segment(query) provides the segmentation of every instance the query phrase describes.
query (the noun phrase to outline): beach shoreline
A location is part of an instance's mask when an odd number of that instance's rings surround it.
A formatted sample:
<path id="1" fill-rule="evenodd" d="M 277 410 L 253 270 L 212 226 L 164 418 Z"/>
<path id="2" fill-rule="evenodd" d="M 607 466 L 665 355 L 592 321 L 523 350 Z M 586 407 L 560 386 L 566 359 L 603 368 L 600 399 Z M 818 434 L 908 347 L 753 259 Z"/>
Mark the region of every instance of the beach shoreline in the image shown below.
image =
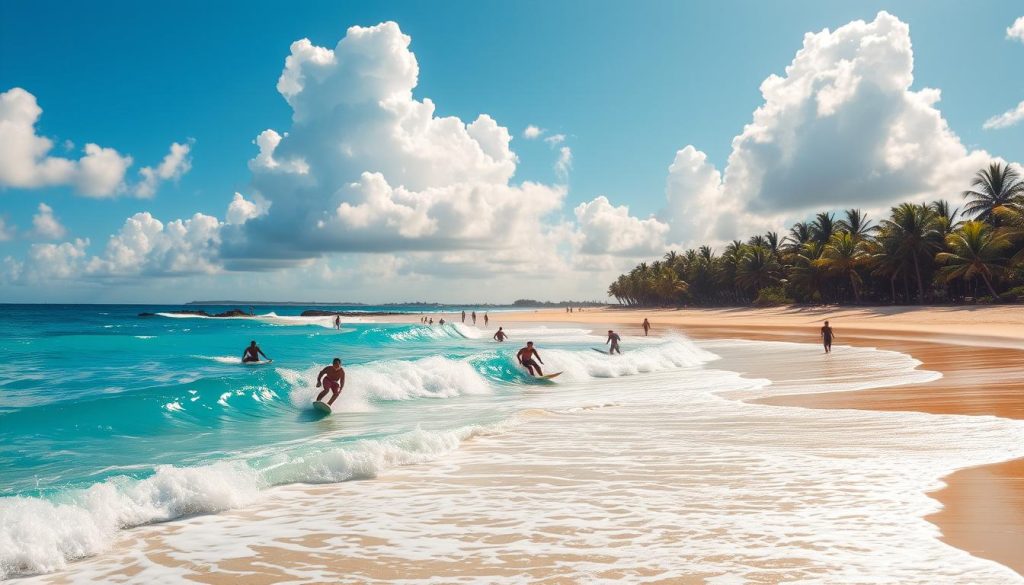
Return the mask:
<path id="1" fill-rule="evenodd" d="M 836 330 L 836 345 L 869 346 L 906 353 L 922 362 L 921 368 L 941 372 L 944 378 L 934 382 L 889 388 L 772 397 L 753 401 L 761 404 L 806 408 L 925 412 L 1024 419 L 1024 306 L 996 306 L 988 307 L 921 307 L 726 309 L 684 309 L 680 310 L 616 308 L 581 312 L 539 311 L 501 315 L 501 323 L 541 323 L 587 325 L 600 332 L 609 326 L 624 334 L 643 335 L 640 325 L 645 317 L 651 320 L 656 336 L 666 329 L 680 331 L 696 339 L 733 338 L 751 340 L 820 343 L 818 329 L 827 318 Z M 961 469 L 942 479 L 946 487 L 928 494 L 943 504 L 943 510 L 926 518 L 941 528 L 943 541 L 975 555 L 1001 563 L 1024 576 L 1024 561 L 1018 552 L 1024 549 L 1024 459 L 1012 459 L 999 463 Z"/>

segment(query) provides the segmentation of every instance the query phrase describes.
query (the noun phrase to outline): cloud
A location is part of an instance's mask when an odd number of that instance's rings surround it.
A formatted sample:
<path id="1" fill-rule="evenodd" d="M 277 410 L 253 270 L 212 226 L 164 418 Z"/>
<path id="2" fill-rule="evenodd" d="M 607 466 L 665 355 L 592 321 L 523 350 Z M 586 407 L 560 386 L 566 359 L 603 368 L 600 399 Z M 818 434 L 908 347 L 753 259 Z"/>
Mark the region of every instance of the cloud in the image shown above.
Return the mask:
<path id="1" fill-rule="evenodd" d="M 37 135 L 35 126 L 43 112 L 32 93 L 17 87 L 0 94 L 0 186 L 28 189 L 59 186 L 70 186 L 80 194 L 95 198 L 111 197 L 135 191 L 125 184 L 125 174 L 134 161 L 131 156 L 120 154 L 117 150 L 90 143 L 85 144 L 82 157 L 76 160 L 49 155 L 54 145 L 50 139 Z M 147 172 L 158 175 L 175 153 L 172 146 L 172 152 L 156 172 L 147 167 L 143 169 L 143 181 L 140 185 L 144 197 L 153 193 L 146 190 Z M 74 145 L 66 140 L 65 149 Z"/>
<path id="2" fill-rule="evenodd" d="M 1012 40 L 1015 39 L 1024 43 L 1024 16 L 1023 16 L 1016 19 L 1012 25 L 1006 29 L 1007 38 Z"/>
<path id="3" fill-rule="evenodd" d="M 251 219 L 261 216 L 265 211 L 259 203 L 247 200 L 242 194 L 236 192 L 232 200 L 229 204 L 226 214 L 226 223 L 233 225 L 240 225 Z"/>
<path id="4" fill-rule="evenodd" d="M 669 230 L 669 226 L 655 218 L 639 219 L 630 215 L 627 206 L 613 206 L 605 196 L 599 196 L 590 202 L 579 204 L 574 211 L 580 234 L 579 251 L 585 254 L 608 254 L 622 256 L 632 256 L 658 254 L 665 250 L 665 237 Z"/>
<path id="5" fill-rule="evenodd" d="M 704 155 L 695 149 L 675 161 L 669 177 L 669 207 L 664 214 L 673 218 L 675 236 L 685 239 L 709 238 L 719 241 L 767 226 L 778 226 L 816 210 L 852 206 L 881 209 L 902 200 L 919 200 L 947 195 L 952 186 L 963 185 L 991 157 L 984 151 L 968 151 L 936 107 L 941 93 L 935 89 L 913 90 L 913 57 L 908 25 L 888 13 L 880 12 L 872 22 L 854 21 L 837 29 L 805 34 L 803 45 L 783 75 L 771 75 L 760 85 L 764 103 L 754 112 L 752 120 L 733 141 L 719 194 L 709 178 L 714 169 L 698 162 Z"/>
<path id="6" fill-rule="evenodd" d="M 238 213 L 229 213 L 222 254 L 230 269 L 278 268 L 335 252 L 386 253 L 484 253 L 494 258 L 495 252 L 543 241 L 558 229 L 548 217 L 561 208 L 565 187 L 532 182 L 512 183 L 519 157 L 510 149 L 511 133 L 485 113 L 468 123 L 456 117 L 439 117 L 431 99 L 416 100 L 411 93 L 418 83 L 419 65 L 409 48 L 410 40 L 395 23 L 387 22 L 373 27 L 352 27 L 333 49 L 315 46 L 305 39 L 293 43 L 277 88 L 292 109 L 292 123 L 286 132 L 268 128 L 255 139 L 259 151 L 250 162 L 252 195 L 265 203 L 259 215 L 242 214 L 244 203 L 232 203 Z"/>
<path id="7" fill-rule="evenodd" d="M 7 224 L 5 217 L 0 217 L 0 242 L 4 242 L 12 240 L 15 236 L 16 230 L 14 226 Z"/>
<path id="8" fill-rule="evenodd" d="M 524 130 L 522 134 L 525 139 L 532 140 L 538 138 L 546 131 L 534 125 L 528 125 Z"/>
<path id="9" fill-rule="evenodd" d="M 141 181 L 134 186 L 134 195 L 144 198 L 153 197 L 160 183 L 169 180 L 177 180 L 191 169 L 191 160 L 189 156 L 191 148 L 190 144 L 180 144 L 176 142 L 171 144 L 169 152 L 155 169 L 147 166 L 140 169 Z"/>
<path id="10" fill-rule="evenodd" d="M 62 238 L 66 235 L 66 229 L 55 216 L 51 207 L 44 203 L 40 203 L 38 207 L 38 213 L 33 216 L 33 232 L 35 236 L 44 239 L 54 240 Z"/>
<path id="11" fill-rule="evenodd" d="M 2 279 L 9 283 L 38 283 L 75 278 L 81 275 L 87 248 L 89 244 L 89 239 L 76 239 L 72 242 L 36 244 L 30 246 L 25 261 L 18 261 L 10 257 L 5 258 Z"/>
<path id="12" fill-rule="evenodd" d="M 552 146 L 555 146 L 565 141 L 567 137 L 563 134 L 555 134 L 544 138 L 545 142 Z"/>
<path id="13" fill-rule="evenodd" d="M 176 275 L 187 274 L 214 273 L 219 271 L 218 252 L 222 224 L 214 217 L 198 213 L 185 220 L 175 220 L 164 224 L 147 212 L 140 212 L 127 219 L 118 233 L 110 237 L 103 254 L 90 259 L 85 268 L 86 274 L 92 276 Z"/>
<path id="14" fill-rule="evenodd" d="M 568 182 L 568 176 L 572 166 L 572 152 L 570 148 L 566 146 L 559 148 L 559 156 L 554 167 L 558 179 L 563 183 Z"/>
<path id="15" fill-rule="evenodd" d="M 1012 126 L 1024 120 L 1024 101 L 1021 101 L 1015 108 L 996 116 L 990 118 L 983 123 L 983 129 L 1000 129 Z"/>

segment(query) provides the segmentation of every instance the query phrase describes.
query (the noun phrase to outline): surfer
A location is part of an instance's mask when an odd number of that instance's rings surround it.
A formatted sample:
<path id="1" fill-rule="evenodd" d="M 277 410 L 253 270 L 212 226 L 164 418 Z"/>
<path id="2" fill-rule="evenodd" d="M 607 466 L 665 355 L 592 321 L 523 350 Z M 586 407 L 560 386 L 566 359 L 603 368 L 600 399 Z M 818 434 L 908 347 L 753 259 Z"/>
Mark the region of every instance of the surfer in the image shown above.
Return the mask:
<path id="1" fill-rule="evenodd" d="M 619 335 L 612 330 L 608 330 L 608 338 L 606 344 L 610 343 L 609 356 L 615 353 L 619 353 L 621 356 L 621 351 L 619 347 L 619 343 L 621 339 Z"/>
<path id="2" fill-rule="evenodd" d="M 494 334 L 493 339 L 499 342 L 503 342 L 504 340 L 508 338 L 508 335 L 504 332 L 502 327 L 499 327 L 498 331 Z"/>
<path id="3" fill-rule="evenodd" d="M 651 324 L 649 322 L 647 318 L 644 318 L 642 325 L 642 327 L 644 331 L 645 336 L 648 336 L 648 333 L 651 328 Z"/>
<path id="4" fill-rule="evenodd" d="M 252 340 L 249 347 L 245 348 L 242 358 L 242 363 L 260 362 L 259 356 L 261 355 L 269 361 L 273 361 L 258 347 L 256 340 Z"/>
<path id="5" fill-rule="evenodd" d="M 345 382 L 345 372 L 342 367 L 340 358 L 334 358 L 332 365 L 323 368 L 318 374 L 316 388 L 324 387 L 323 391 L 316 397 L 316 402 L 320 402 L 329 391 L 333 394 L 331 398 L 326 404 L 333 405 L 333 403 L 339 396 Z"/>
<path id="6" fill-rule="evenodd" d="M 820 332 L 826 354 L 830 353 L 833 340 L 834 340 L 834 333 L 832 329 L 829 324 L 829 321 L 825 321 L 823 326 Z"/>
<path id="7" fill-rule="evenodd" d="M 525 347 L 519 350 L 516 355 L 517 359 L 521 365 L 527 368 L 531 376 L 543 376 L 543 372 L 537 362 L 543 363 L 532 341 L 528 341 Z M 536 374 L 533 372 L 536 368 Z M 536 357 L 536 361 L 532 358 Z"/>

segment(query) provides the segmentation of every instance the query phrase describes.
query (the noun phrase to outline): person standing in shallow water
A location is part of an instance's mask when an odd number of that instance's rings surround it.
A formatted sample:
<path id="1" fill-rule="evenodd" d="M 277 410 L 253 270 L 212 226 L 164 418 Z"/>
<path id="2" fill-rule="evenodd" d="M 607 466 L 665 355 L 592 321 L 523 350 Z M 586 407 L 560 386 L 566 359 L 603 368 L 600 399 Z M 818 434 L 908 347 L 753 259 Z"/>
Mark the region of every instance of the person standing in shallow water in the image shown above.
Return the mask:
<path id="1" fill-rule="evenodd" d="M 619 335 L 612 330 L 608 330 L 608 338 L 606 344 L 610 343 L 609 355 L 616 353 L 621 355 L 621 351 L 619 347 L 619 343 L 621 339 Z"/>
<path id="2" fill-rule="evenodd" d="M 649 330 L 651 329 L 651 325 L 648 319 L 644 318 L 642 325 L 642 327 L 644 331 L 645 336 L 648 336 Z"/>
<path id="3" fill-rule="evenodd" d="M 831 350 L 832 343 L 834 339 L 834 334 L 833 330 L 830 326 L 829 321 L 825 321 L 820 333 L 826 354 L 830 354 Z"/>
<path id="4" fill-rule="evenodd" d="M 461 313 L 461 322 L 464 323 L 465 323 L 466 317 L 466 312 L 463 310 Z"/>
<path id="5" fill-rule="evenodd" d="M 487 327 L 489 320 L 488 314 L 485 311 L 484 318 L 485 327 Z"/>
<path id="6" fill-rule="evenodd" d="M 496 332 L 492 338 L 499 342 L 503 342 L 504 340 L 508 338 L 508 335 L 504 332 L 502 327 L 499 327 L 498 331 Z"/>
<path id="7" fill-rule="evenodd" d="M 477 317 L 475 310 L 471 312 L 471 317 L 473 325 L 476 325 Z"/>

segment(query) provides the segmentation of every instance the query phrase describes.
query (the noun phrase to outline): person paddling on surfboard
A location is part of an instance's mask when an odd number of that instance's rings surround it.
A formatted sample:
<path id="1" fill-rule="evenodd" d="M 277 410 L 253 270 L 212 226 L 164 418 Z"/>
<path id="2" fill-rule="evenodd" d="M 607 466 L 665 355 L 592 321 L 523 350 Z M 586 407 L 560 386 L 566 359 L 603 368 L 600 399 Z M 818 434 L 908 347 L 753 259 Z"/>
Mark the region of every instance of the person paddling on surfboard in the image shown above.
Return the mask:
<path id="1" fill-rule="evenodd" d="M 323 391 L 317 397 L 315 402 L 321 402 L 327 393 L 331 392 L 332 396 L 327 403 L 329 407 L 339 396 L 344 386 L 345 380 L 345 372 L 342 367 L 340 358 L 334 358 L 332 365 L 325 367 L 318 373 L 316 386 L 317 388 L 324 387 Z"/>
<path id="2" fill-rule="evenodd" d="M 246 363 L 259 362 L 260 360 L 259 356 L 261 355 L 269 361 L 272 361 L 258 346 L 255 340 L 252 340 L 250 346 L 244 350 L 242 358 L 242 363 Z"/>
<path id="3" fill-rule="evenodd" d="M 519 350 L 516 356 L 520 364 L 527 368 L 531 376 L 543 376 L 543 372 L 537 362 L 543 363 L 532 341 L 528 341 L 525 347 Z M 536 361 L 532 358 L 536 357 Z M 536 369 L 536 375 L 534 372 Z"/>
<path id="4" fill-rule="evenodd" d="M 621 356 L 621 351 L 619 347 L 620 336 L 612 330 L 608 330 L 608 338 L 606 344 L 610 343 L 609 356 L 615 353 L 619 353 Z"/>
<path id="5" fill-rule="evenodd" d="M 502 327 L 499 327 L 498 331 L 494 334 L 493 339 L 499 342 L 503 342 L 504 340 L 508 338 L 508 335 L 504 332 Z"/>

